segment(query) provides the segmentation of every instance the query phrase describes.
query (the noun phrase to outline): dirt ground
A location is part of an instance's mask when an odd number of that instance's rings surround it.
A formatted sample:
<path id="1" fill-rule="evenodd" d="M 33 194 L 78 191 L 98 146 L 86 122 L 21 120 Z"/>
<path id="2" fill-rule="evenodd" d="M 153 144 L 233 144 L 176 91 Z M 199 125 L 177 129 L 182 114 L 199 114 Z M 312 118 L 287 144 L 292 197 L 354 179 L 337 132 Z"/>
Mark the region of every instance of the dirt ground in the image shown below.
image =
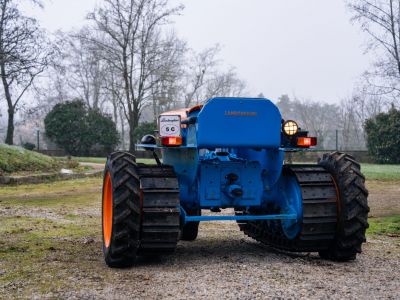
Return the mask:
<path id="1" fill-rule="evenodd" d="M 400 215 L 400 182 L 392 181 L 393 182 L 372 181 L 368 181 L 366 185 L 369 191 L 369 195 L 368 200 L 371 211 L 369 215 L 371 217 L 377 217 L 393 215 Z"/>
<path id="2" fill-rule="evenodd" d="M 101 250 L 100 187 L 101 179 L 83 179 L 51 184 L 5 188 L 0 191 L 0 298 L 67 299 L 257 299 L 273 298 L 334 299 L 377 298 L 400 299 L 400 237 L 370 235 L 361 255 L 352 263 L 338 263 L 322 260 L 315 254 L 291 254 L 277 251 L 262 245 L 244 236 L 233 222 L 217 222 L 201 223 L 199 238 L 193 242 L 180 242 L 175 255 L 149 260 L 140 259 L 135 267 L 127 269 L 109 269 L 104 263 Z M 371 214 L 376 217 L 400 213 L 399 182 L 369 182 Z"/>

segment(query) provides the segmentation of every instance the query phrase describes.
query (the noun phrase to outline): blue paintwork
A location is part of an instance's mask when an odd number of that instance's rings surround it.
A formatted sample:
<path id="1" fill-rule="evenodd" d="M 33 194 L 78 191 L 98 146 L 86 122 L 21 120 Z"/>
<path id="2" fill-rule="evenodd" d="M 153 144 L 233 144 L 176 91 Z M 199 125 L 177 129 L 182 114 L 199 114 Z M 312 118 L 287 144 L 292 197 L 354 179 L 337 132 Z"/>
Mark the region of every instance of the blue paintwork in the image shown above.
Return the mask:
<path id="1" fill-rule="evenodd" d="M 294 213 L 290 214 L 281 214 L 259 215 L 233 215 L 213 216 L 207 215 L 209 216 L 188 216 L 185 210 L 181 206 L 181 221 L 183 225 L 189 222 L 217 221 L 237 221 L 242 220 L 240 221 L 261 220 L 280 220 L 288 222 L 294 222 L 298 219 L 298 215 Z"/>
<path id="2" fill-rule="evenodd" d="M 198 201 L 197 188 L 197 177 L 199 166 L 199 153 L 198 149 L 167 148 L 163 148 L 162 151 L 164 164 L 174 166 L 175 173 L 177 174 L 180 190 L 180 194 L 181 204 L 185 209 L 189 210 L 201 208 Z"/>
<path id="3" fill-rule="evenodd" d="M 263 171 L 264 188 L 268 189 L 275 185 L 279 179 L 281 175 L 282 167 L 284 160 L 284 151 L 277 149 L 261 149 L 257 150 L 245 148 L 238 148 L 236 152 L 238 156 L 244 159 L 249 160 L 254 160 L 259 162 Z"/>
<path id="4" fill-rule="evenodd" d="M 284 153 L 288 148 L 282 147 L 281 116 L 279 110 L 271 101 L 266 99 L 240 98 L 213 98 L 208 101 L 201 110 L 191 112 L 187 117 L 197 117 L 196 122 L 182 129 L 183 146 L 177 147 L 165 147 L 157 146 L 162 152 L 164 164 L 173 166 L 177 175 L 180 189 L 181 209 L 181 218 L 183 223 L 216 220 L 279 220 L 285 234 L 290 238 L 294 238 L 299 232 L 302 219 L 302 198 L 300 188 L 295 178 L 281 173 L 284 159 Z M 186 211 L 193 211 L 201 209 L 215 209 L 219 208 L 237 208 L 247 211 L 248 215 L 240 216 L 187 216 Z M 263 214 L 252 214 L 256 210 L 262 210 Z"/>
<path id="5" fill-rule="evenodd" d="M 294 220 L 290 220 L 282 221 L 281 223 L 283 231 L 289 239 L 295 238 L 300 231 L 301 230 L 300 225 L 302 218 L 303 211 L 302 206 L 302 196 L 300 187 L 295 177 L 291 176 L 281 176 L 276 186 L 275 192 L 278 192 L 278 194 L 275 198 L 277 201 L 277 205 L 280 209 L 281 213 L 286 214 L 296 214 L 297 218 Z"/>
<path id="6" fill-rule="evenodd" d="M 185 223 L 190 222 L 211 221 L 223 221 L 254 220 L 296 220 L 298 215 L 294 214 L 275 214 L 273 215 L 256 215 L 234 216 L 200 216 L 186 216 L 185 219 Z"/>
<path id="7" fill-rule="evenodd" d="M 199 198 L 201 207 L 220 207 L 224 208 L 228 207 L 251 206 L 260 206 L 261 202 L 263 187 L 260 164 L 256 161 L 238 160 L 227 161 L 211 160 L 203 160 L 200 162 L 199 179 Z M 236 187 L 240 187 L 243 191 L 242 197 L 234 197 L 230 192 Z M 237 174 L 239 178 L 236 182 L 229 183 L 227 176 L 232 173 Z"/>
<path id="8" fill-rule="evenodd" d="M 213 98 L 203 108 L 198 115 L 196 126 L 197 130 L 197 144 L 199 148 L 219 147 L 240 148 L 278 148 L 281 143 L 281 115 L 278 109 L 270 100 L 264 99 L 223 98 L 222 98 Z"/>

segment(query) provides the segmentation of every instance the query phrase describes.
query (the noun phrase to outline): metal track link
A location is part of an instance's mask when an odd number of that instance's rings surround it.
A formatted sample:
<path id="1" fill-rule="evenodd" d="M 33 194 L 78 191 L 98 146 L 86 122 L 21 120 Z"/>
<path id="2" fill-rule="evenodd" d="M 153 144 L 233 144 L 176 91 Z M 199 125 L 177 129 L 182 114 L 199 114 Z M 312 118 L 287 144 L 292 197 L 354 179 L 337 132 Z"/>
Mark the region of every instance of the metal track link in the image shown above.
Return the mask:
<path id="1" fill-rule="evenodd" d="M 157 255 L 171 253 L 175 250 L 178 241 L 180 229 L 179 217 L 180 215 L 179 206 L 180 202 L 179 197 L 179 185 L 173 168 L 168 166 L 150 166 L 140 165 L 138 174 L 140 179 L 141 200 L 142 216 L 139 253 L 141 255 Z"/>
<path id="2" fill-rule="evenodd" d="M 249 236 L 263 243 L 283 250 L 301 252 L 313 252 L 328 249 L 335 237 L 337 225 L 337 200 L 336 187 L 333 179 L 329 172 L 317 165 L 286 165 L 283 171 L 285 175 L 291 175 L 296 177 L 301 189 L 303 201 L 303 217 L 301 231 L 295 239 L 289 240 L 285 235 L 281 227 L 280 221 L 251 221 L 239 224 L 241 230 Z"/>

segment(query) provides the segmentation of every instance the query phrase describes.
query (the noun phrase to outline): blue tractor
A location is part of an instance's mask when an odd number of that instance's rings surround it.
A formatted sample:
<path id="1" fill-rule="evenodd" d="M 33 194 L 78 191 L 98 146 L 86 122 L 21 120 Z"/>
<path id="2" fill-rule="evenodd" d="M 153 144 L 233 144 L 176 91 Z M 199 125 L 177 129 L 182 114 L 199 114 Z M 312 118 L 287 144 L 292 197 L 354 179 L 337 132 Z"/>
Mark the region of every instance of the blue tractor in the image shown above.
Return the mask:
<path id="1" fill-rule="evenodd" d="M 283 120 L 277 107 L 268 99 L 242 98 L 214 98 L 207 101 L 205 105 L 164 113 L 159 118 L 159 129 L 156 136 L 144 135 L 140 146 L 153 153 L 157 164 L 151 165 L 137 163 L 133 154 L 126 152 L 115 152 L 109 156 L 105 167 L 103 190 L 103 250 L 106 263 L 111 267 L 123 267 L 132 265 L 138 255 L 160 255 L 174 252 L 179 239 L 192 241 L 197 238 L 199 222 L 206 221 L 231 220 L 236 222 L 245 235 L 274 248 L 298 252 L 318 252 L 322 258 L 340 261 L 354 260 L 364 241 L 369 209 L 364 177 L 360 171 L 360 166 L 352 156 L 338 152 L 324 155 L 318 164 L 285 164 L 285 152 L 302 151 L 316 145 L 316 138 L 308 136 L 308 132 L 300 129 L 295 121 Z M 221 213 L 221 209 L 228 209 L 231 213 Z M 157 155 L 162 152 L 162 163 Z M 202 215 L 207 209 L 210 213 Z"/>

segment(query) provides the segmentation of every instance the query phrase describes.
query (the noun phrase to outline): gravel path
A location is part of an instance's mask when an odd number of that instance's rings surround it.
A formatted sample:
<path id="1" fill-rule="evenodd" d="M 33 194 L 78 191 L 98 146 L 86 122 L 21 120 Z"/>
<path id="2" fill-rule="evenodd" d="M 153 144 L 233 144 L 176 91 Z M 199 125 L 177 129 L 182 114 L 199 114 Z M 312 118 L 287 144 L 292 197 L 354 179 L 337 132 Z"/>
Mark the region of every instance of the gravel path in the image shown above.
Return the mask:
<path id="1" fill-rule="evenodd" d="M 0 279 L 10 273 L 16 274 L 0 285 L 0 299 L 26 298 L 33 299 L 223 299 L 400 299 L 400 237 L 370 236 L 357 260 L 349 263 L 336 263 L 320 259 L 316 254 L 301 254 L 283 253 L 267 247 L 245 236 L 234 222 L 208 222 L 200 224 L 199 238 L 193 242 L 179 242 L 176 254 L 156 259 L 140 259 L 135 267 L 124 269 L 110 269 L 105 265 L 101 249 L 101 213 L 100 178 L 95 184 L 81 180 L 82 186 L 68 185 L 60 187 L 52 183 L 44 196 L 39 194 L 43 187 L 29 188 L 13 192 L 12 188 L 0 198 L 0 220 L 12 227 L 8 238 L 0 239 Z M 379 195 L 386 195 L 375 191 L 370 201 L 372 215 L 383 205 Z M 393 193 L 391 210 L 399 207 L 398 197 Z M 28 239 L 19 238 L 26 230 L 27 237 L 35 240 L 35 245 Z M 61 237 L 48 234 L 52 230 L 60 230 Z M 83 233 L 77 231 L 79 227 L 91 227 Z M 23 201 L 31 201 L 36 204 L 25 205 Z M 15 206 L 9 198 L 14 199 L 19 204 Z M 60 205 L 53 198 L 64 200 Z M 18 222 L 28 222 L 26 228 Z M 22 273 L 12 273 L 15 269 Z M 13 216 L 12 221 L 4 222 Z"/>
<path id="2" fill-rule="evenodd" d="M 104 169 L 104 164 L 95 163 L 85 162 L 80 162 L 79 165 L 85 167 L 89 167 L 93 170 L 91 170 L 86 173 L 93 173 L 102 172 Z"/>
<path id="3" fill-rule="evenodd" d="M 353 263 L 335 263 L 319 259 L 315 254 L 307 254 L 297 255 L 279 252 L 264 246 L 242 235 L 234 223 L 225 222 L 223 223 L 202 223 L 199 238 L 194 242 L 180 242 L 175 255 L 154 260 L 141 261 L 133 268 L 122 270 L 109 269 L 104 264 L 100 252 L 89 270 L 80 270 L 81 279 L 86 287 L 62 292 L 47 296 L 76 299 L 82 298 L 105 299 L 264 299 L 268 298 L 319 299 L 400 299 L 400 240 L 395 238 L 370 239 L 364 248 L 364 253 Z M 100 241 L 95 241 L 96 246 L 100 246 Z"/>

